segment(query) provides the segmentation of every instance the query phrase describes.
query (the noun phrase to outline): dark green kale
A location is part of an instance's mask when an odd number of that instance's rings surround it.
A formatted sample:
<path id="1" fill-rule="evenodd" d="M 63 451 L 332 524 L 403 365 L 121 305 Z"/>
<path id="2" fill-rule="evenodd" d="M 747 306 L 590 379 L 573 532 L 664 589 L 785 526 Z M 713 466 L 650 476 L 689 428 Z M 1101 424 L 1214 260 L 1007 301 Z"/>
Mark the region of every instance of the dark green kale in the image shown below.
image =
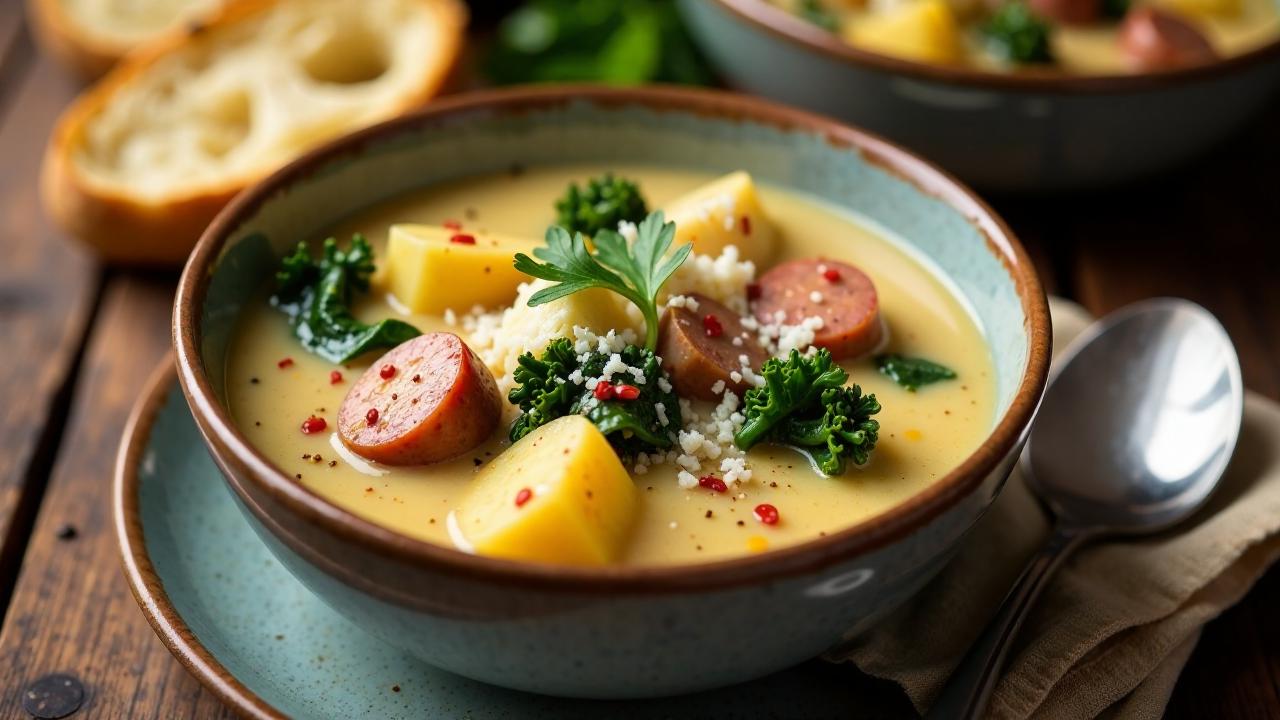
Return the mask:
<path id="1" fill-rule="evenodd" d="M 603 433 L 621 457 L 630 458 L 641 452 L 653 452 L 670 448 L 676 431 L 682 424 L 678 399 L 667 383 L 659 383 L 666 377 L 654 352 L 637 346 L 628 346 L 619 353 L 621 360 L 630 367 L 642 370 L 645 380 L 641 383 L 630 373 L 615 375 L 608 391 L 588 389 L 586 380 L 602 376 L 612 354 L 590 351 L 582 361 L 568 338 L 552 341 L 538 359 L 528 352 L 521 356 L 512 376 L 517 385 L 509 392 L 508 400 L 523 412 L 510 429 L 510 438 L 514 442 L 546 423 L 564 415 L 583 414 Z"/>
<path id="2" fill-rule="evenodd" d="M 421 334 L 417 328 L 396 319 L 385 319 L 373 325 L 362 323 L 352 315 L 350 308 L 356 294 L 368 291 L 370 277 L 375 269 L 371 247 L 363 235 L 355 234 L 347 251 L 340 251 L 334 238 L 325 239 L 321 257 L 317 260 L 312 258 L 305 243 L 300 243 L 294 253 L 284 259 L 281 270 L 276 274 L 277 291 L 271 298 L 271 304 L 286 314 L 296 336 L 306 349 L 332 362 L 343 363 L 374 349 L 391 348 Z"/>
<path id="3" fill-rule="evenodd" d="M 982 28 L 982 33 L 991 52 L 998 57 L 1009 62 L 1025 64 L 1053 62 L 1050 38 L 1051 27 L 1046 21 L 1035 15 L 1026 3 L 1021 0 L 1006 3 L 997 10 Z"/>
<path id="4" fill-rule="evenodd" d="M 949 368 L 923 358 L 905 356 L 895 353 L 876 356 L 875 363 L 880 372 L 893 380 L 899 385 L 914 393 L 919 387 L 937 382 L 956 378 L 956 373 Z"/>
<path id="5" fill-rule="evenodd" d="M 843 474 L 849 460 L 858 465 L 866 464 L 878 438 L 879 423 L 870 417 L 880 412 L 881 407 L 874 395 L 863 395 L 859 385 L 845 386 L 849 375 L 833 362 L 829 352 L 823 348 L 811 357 L 805 357 L 793 349 L 785 362 L 775 358 L 765 361 L 760 373 L 765 383 L 763 387 L 752 388 L 745 393 L 743 411 L 745 422 L 735 437 L 735 444 L 745 451 L 762 441 L 791 446 L 809 455 L 818 470 L 828 476 Z"/>
<path id="6" fill-rule="evenodd" d="M 839 28 L 839 22 L 836 16 L 819 0 L 801 0 L 794 11 L 801 18 L 830 32 L 836 32 Z"/>
<path id="7" fill-rule="evenodd" d="M 657 82 L 699 85 L 711 84 L 715 79 L 682 22 L 672 0 L 528 0 L 503 20 L 483 62 L 484 72 L 497 84 L 585 81 L 629 85 Z"/>
<path id="8" fill-rule="evenodd" d="M 571 183 L 562 198 L 556 201 L 557 224 L 571 233 L 581 233 L 587 236 L 594 236 L 603 230 L 616 231 L 621 220 L 639 224 L 648 214 L 646 203 L 635 182 L 606 173 L 601 177 L 591 178 L 582 190 L 576 183 Z"/>

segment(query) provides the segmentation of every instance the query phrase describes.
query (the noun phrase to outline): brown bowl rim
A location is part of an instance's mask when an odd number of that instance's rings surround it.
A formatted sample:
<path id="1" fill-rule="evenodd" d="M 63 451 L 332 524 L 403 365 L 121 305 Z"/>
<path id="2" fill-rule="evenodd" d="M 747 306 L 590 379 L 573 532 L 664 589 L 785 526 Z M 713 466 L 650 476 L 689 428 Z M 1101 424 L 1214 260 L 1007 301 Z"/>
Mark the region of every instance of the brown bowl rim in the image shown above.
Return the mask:
<path id="1" fill-rule="evenodd" d="M 1071 74 L 1060 71 L 1028 69 L 1005 73 L 960 67 L 952 67 L 902 59 L 853 47 L 831 33 L 762 0 L 710 0 L 739 19 L 791 44 L 849 64 L 924 81 L 975 89 L 1079 95 L 1129 93 L 1162 89 L 1230 74 L 1271 59 L 1280 58 L 1280 38 L 1240 54 L 1221 58 L 1213 62 L 1161 71 L 1126 74 Z"/>
<path id="2" fill-rule="evenodd" d="M 126 580 L 137 603 L 153 630 L 172 655 L 203 685 L 239 715 L 256 720 L 284 720 L 285 716 L 244 685 L 214 657 L 194 633 L 172 603 L 149 555 L 139 507 L 139 469 L 161 406 L 175 388 L 177 375 L 173 354 L 169 352 L 147 380 L 139 400 L 131 412 L 125 426 L 114 469 L 112 499 L 115 533 Z"/>
<path id="3" fill-rule="evenodd" d="M 685 592 L 736 586 L 810 572 L 889 544 L 921 527 L 975 489 L 1015 447 L 1026 432 L 1043 393 L 1049 364 L 1051 335 L 1047 301 L 1030 258 L 1004 222 L 976 194 L 943 171 L 880 138 L 831 119 L 764 100 L 725 92 L 671 87 L 619 88 L 588 85 L 547 85 L 483 91 L 442 99 L 419 111 L 360 130 L 303 155 L 234 199 L 204 232 L 183 272 L 176 292 L 173 331 L 179 378 L 198 425 L 215 455 L 303 519 L 364 548 L 433 571 L 481 581 L 567 592 L 630 593 Z M 297 483 L 252 446 L 219 403 L 200 356 L 199 303 L 212 277 L 209 271 L 234 229 L 287 186 L 338 159 L 354 156 L 370 144 L 403 131 L 478 112 L 512 114 L 587 101 L 603 107 L 634 106 L 757 123 L 786 130 L 804 129 L 835 145 L 857 150 L 863 157 L 955 208 L 985 235 L 988 247 L 1010 273 L 1020 298 L 1029 340 L 1027 363 L 1011 405 L 986 440 L 954 470 L 891 510 L 829 535 L 757 555 L 685 565 L 591 568 L 527 563 L 474 555 L 403 535 L 359 517 Z M 228 482 L 242 497 L 247 493 L 229 474 Z"/>

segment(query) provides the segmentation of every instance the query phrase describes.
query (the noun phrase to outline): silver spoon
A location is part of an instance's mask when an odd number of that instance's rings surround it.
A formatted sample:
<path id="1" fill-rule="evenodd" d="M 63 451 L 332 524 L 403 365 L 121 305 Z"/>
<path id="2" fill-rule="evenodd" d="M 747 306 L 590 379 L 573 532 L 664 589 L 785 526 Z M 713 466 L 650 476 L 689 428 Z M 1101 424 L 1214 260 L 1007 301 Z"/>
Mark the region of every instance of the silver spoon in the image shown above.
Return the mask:
<path id="1" fill-rule="evenodd" d="M 1236 351 L 1221 324 L 1203 307 L 1182 299 L 1155 299 L 1125 307 L 1091 326 L 1063 354 L 1051 379 L 1020 464 L 1026 483 L 1057 518 L 1051 537 L 1021 575 L 994 618 L 951 677 L 927 715 L 931 719 L 979 718 L 984 713 L 1014 637 L 1047 581 L 1067 556 L 1083 543 L 1105 535 L 1135 535 L 1159 532 L 1185 519 L 1204 504 L 1217 485 L 1234 451 L 1243 416 L 1243 389 Z"/>

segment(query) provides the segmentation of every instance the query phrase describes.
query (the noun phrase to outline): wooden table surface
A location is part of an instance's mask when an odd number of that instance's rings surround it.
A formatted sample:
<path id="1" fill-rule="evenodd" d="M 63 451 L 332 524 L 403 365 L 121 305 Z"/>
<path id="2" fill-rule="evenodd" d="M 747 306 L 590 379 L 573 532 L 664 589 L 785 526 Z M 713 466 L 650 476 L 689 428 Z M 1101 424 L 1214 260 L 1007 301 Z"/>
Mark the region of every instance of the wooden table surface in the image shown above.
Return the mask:
<path id="1" fill-rule="evenodd" d="M 112 530 L 109 497 L 113 462 L 125 419 L 145 379 L 169 347 L 168 322 L 176 274 L 110 270 L 51 226 L 36 201 L 40 155 L 53 120 L 78 89 L 76 83 L 34 49 L 15 0 L 2 0 L 0 10 L 0 349 L 0 525 L 0 719 L 28 717 L 21 700 L 30 684 L 51 673 L 71 674 L 86 688 L 83 706 L 74 718 L 226 718 L 232 714 L 180 667 L 154 635 L 125 585 Z M 1176 174 L 1139 187 L 1066 198 L 993 200 L 1030 249 L 1051 292 L 1072 297 L 1098 315 L 1140 298 L 1163 295 L 1186 296 L 1206 306 L 1222 320 L 1237 345 L 1247 386 L 1280 400 L 1280 97 L 1265 115 L 1209 158 Z M 1280 718 L 1280 570 L 1271 570 L 1243 601 L 1208 625 L 1170 703 L 1171 718 Z"/>

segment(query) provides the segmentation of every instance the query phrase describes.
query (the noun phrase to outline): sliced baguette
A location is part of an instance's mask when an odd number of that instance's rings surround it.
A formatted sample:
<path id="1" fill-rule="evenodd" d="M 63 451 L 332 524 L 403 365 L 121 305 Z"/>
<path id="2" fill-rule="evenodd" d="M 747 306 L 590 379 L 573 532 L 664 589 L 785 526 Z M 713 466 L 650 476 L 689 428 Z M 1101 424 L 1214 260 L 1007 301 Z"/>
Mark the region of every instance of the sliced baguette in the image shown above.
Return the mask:
<path id="1" fill-rule="evenodd" d="M 215 11 L 223 0 L 27 0 L 28 14 L 41 47 L 84 78 L 95 78 L 103 74 L 132 49 L 188 22 L 193 22 Z"/>
<path id="2" fill-rule="evenodd" d="M 430 100 L 446 80 L 459 52 L 467 19 L 460 0 L 241 0 L 228 5 L 202 28 L 177 31 L 133 53 L 68 108 L 57 123 L 45 155 L 41 182 L 42 198 L 51 216 L 73 235 L 91 245 L 110 261 L 168 266 L 182 262 L 209 221 L 234 194 L 322 141 L 388 118 Z"/>

